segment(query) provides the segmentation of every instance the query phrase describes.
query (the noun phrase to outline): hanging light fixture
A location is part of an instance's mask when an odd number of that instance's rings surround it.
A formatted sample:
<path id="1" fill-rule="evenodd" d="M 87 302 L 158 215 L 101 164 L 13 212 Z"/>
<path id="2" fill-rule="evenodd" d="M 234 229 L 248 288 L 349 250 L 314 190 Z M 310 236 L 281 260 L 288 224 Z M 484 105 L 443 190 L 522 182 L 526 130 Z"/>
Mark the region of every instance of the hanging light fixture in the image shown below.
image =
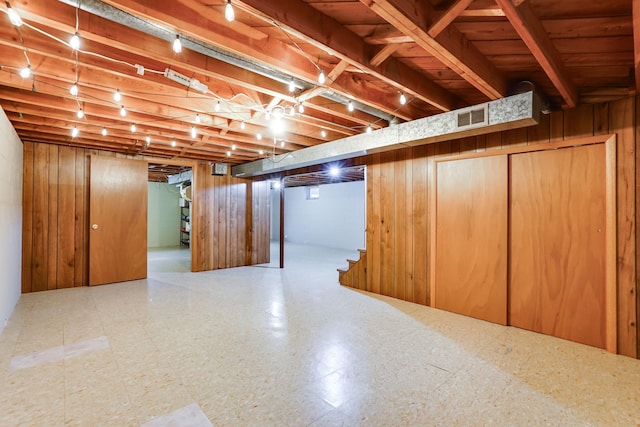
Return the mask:
<path id="1" fill-rule="evenodd" d="M 293 93 L 295 90 L 295 83 L 293 79 L 291 79 L 288 85 L 288 88 L 289 92 Z"/>
<path id="2" fill-rule="evenodd" d="M 201 121 L 199 114 L 196 114 L 195 119 L 195 121 L 198 125 Z"/>
<path id="3" fill-rule="evenodd" d="M 71 135 L 73 138 L 77 137 L 79 135 L 79 131 L 77 127 L 75 125 L 72 130 Z"/>
<path id="4" fill-rule="evenodd" d="M 69 43 L 70 47 L 74 50 L 79 50 L 80 46 L 80 39 L 78 33 L 76 32 L 71 38 Z"/>
<path id="5" fill-rule="evenodd" d="M 219 100 L 216 103 L 214 108 L 216 112 L 219 112 L 221 109 L 221 104 Z"/>
<path id="6" fill-rule="evenodd" d="M 327 134 L 327 132 L 323 129 L 322 131 L 321 129 L 321 134 L 322 138 L 326 138 Z"/>
<path id="7" fill-rule="evenodd" d="M 245 121 L 242 121 L 240 125 L 240 127 L 243 131 L 246 127 Z"/>
<path id="8" fill-rule="evenodd" d="M 256 135 L 257 140 L 262 140 L 262 135 L 259 131 Z"/>
<path id="9" fill-rule="evenodd" d="M 108 132 L 106 128 L 107 127 L 103 127 L 103 128 L 101 132 L 102 136 L 107 136 Z"/>
<path id="10" fill-rule="evenodd" d="M 191 136 L 192 138 L 196 138 L 197 136 L 197 130 L 195 126 L 192 126 L 191 129 Z"/>
<path id="11" fill-rule="evenodd" d="M 264 153 L 264 151 L 263 150 L 259 150 L 258 154 L 261 155 L 265 154 Z"/>
<path id="12" fill-rule="evenodd" d="M 182 50 L 182 46 L 179 35 L 176 35 L 176 38 L 173 43 L 173 51 L 176 53 L 180 53 Z"/>
<path id="13" fill-rule="evenodd" d="M 232 144 L 231 148 L 232 150 L 236 150 L 237 146 L 236 148 L 236 144 Z"/>
<path id="14" fill-rule="evenodd" d="M 225 7 L 225 19 L 229 22 L 230 22 L 234 21 L 235 17 L 234 9 L 231 3 L 231 0 L 227 0 L 227 3 Z"/>
<path id="15" fill-rule="evenodd" d="M 172 148 L 173 147 L 176 147 L 177 144 L 175 140 L 174 139 L 171 143 Z"/>
<path id="16" fill-rule="evenodd" d="M 404 93 L 400 93 L 400 96 L 399 101 L 401 105 L 405 105 L 407 102 L 407 101 L 406 97 Z"/>
<path id="17" fill-rule="evenodd" d="M 318 76 L 318 82 L 320 85 L 324 85 L 326 81 L 326 77 L 324 71 L 322 70 L 320 70 L 320 72 Z"/>
<path id="18" fill-rule="evenodd" d="M 113 98 L 115 102 L 120 102 L 122 100 L 122 96 L 120 91 L 118 90 L 120 89 L 116 89 L 116 90 L 113 95 Z"/>
<path id="19" fill-rule="evenodd" d="M 123 107 L 125 106 L 121 106 L 120 113 L 121 116 L 124 117 L 125 117 L 127 113 L 125 108 Z"/>
<path id="20" fill-rule="evenodd" d="M 21 77 L 25 79 L 30 77 L 31 75 L 31 67 L 32 66 L 28 65 L 27 66 L 21 69 L 19 73 Z"/>
<path id="21" fill-rule="evenodd" d="M 373 133 L 372 132 L 372 126 L 370 125 L 368 125 L 366 129 L 366 133 L 369 134 Z"/>
<path id="22" fill-rule="evenodd" d="M 145 139 L 146 143 L 149 144 L 151 143 L 151 139 L 149 135 L 147 135 Z"/>
<path id="23" fill-rule="evenodd" d="M 83 119 L 84 117 L 84 113 L 82 108 L 79 108 L 77 112 L 77 115 L 78 119 Z"/>
<path id="24" fill-rule="evenodd" d="M 9 6 L 8 1 L 7 3 L 7 13 L 10 21 L 14 26 L 19 27 L 24 24 L 23 23 L 23 22 L 16 10 Z"/>
<path id="25" fill-rule="evenodd" d="M 355 108 L 353 102 L 351 101 L 349 101 L 347 107 L 349 112 L 353 112 Z"/>
<path id="26" fill-rule="evenodd" d="M 78 83 L 74 83 L 70 88 L 69 90 L 71 95 L 75 97 L 76 96 L 77 96 L 79 92 L 79 88 L 77 84 Z"/>
<path id="27" fill-rule="evenodd" d="M 301 103 L 299 103 L 298 106 L 298 112 L 299 114 L 303 114 L 305 110 L 304 109 L 304 105 Z"/>
<path id="28" fill-rule="evenodd" d="M 130 127 L 131 132 L 134 133 L 136 132 L 136 125 L 134 124 L 133 123 Z"/>
<path id="29" fill-rule="evenodd" d="M 228 156 L 226 157 L 230 157 L 231 155 L 231 151 L 227 151 L 226 155 Z"/>

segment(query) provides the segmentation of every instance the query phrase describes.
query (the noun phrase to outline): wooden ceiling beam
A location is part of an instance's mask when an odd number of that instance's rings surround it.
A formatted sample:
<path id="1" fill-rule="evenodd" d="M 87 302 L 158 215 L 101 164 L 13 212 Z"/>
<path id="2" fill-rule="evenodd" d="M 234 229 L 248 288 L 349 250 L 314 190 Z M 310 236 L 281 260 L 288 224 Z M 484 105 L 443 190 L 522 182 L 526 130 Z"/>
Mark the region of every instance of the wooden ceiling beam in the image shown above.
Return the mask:
<path id="1" fill-rule="evenodd" d="M 389 44 L 384 46 L 371 58 L 370 62 L 372 66 L 376 67 L 380 65 L 402 46 L 402 44 Z"/>
<path id="2" fill-rule="evenodd" d="M 427 32 L 430 36 L 434 38 L 437 36 L 459 16 L 466 9 L 467 9 L 474 0 L 456 0 L 448 9 L 433 22 Z"/>
<path id="3" fill-rule="evenodd" d="M 382 65 L 376 66 L 371 65 L 370 61 L 374 54 L 372 47 L 357 35 L 330 17 L 321 13 L 302 0 L 282 0 L 275 2 L 268 0 L 242 0 L 238 1 L 258 17 L 277 22 L 279 26 L 298 37 L 319 48 L 330 51 L 336 56 L 395 87 L 444 111 L 448 111 L 456 107 L 457 100 L 452 94 L 431 81 L 425 76 L 401 62 L 391 58 Z"/>
<path id="4" fill-rule="evenodd" d="M 495 0 L 518 34 L 522 39 L 561 95 L 568 107 L 576 107 L 578 98 L 577 91 L 566 70 L 557 50 L 551 41 L 540 21 L 527 1 L 517 0 Z"/>
<path id="5" fill-rule="evenodd" d="M 453 26 L 448 26 L 435 38 L 431 37 L 426 30 L 435 17 L 436 12 L 429 1 L 416 2 L 408 0 L 359 0 L 384 19 L 409 37 L 424 49 L 475 87 L 492 100 L 506 96 L 507 86 L 506 80 L 490 61 L 484 56 Z"/>
<path id="6" fill-rule="evenodd" d="M 640 93 L 640 0 L 632 0 L 632 12 L 633 28 L 634 50 L 634 66 L 635 86 L 635 90 Z"/>

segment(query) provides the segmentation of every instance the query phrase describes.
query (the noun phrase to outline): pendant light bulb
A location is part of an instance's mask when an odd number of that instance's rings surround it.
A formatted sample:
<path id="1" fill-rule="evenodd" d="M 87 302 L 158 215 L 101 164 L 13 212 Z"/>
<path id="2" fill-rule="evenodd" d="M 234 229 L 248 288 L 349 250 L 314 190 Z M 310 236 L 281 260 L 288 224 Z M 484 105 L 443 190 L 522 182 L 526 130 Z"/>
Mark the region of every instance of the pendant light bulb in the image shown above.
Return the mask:
<path id="1" fill-rule="evenodd" d="M 404 93 L 402 93 L 401 92 L 399 101 L 401 105 L 405 105 L 407 102 L 407 101 L 406 97 Z"/>
<path id="2" fill-rule="evenodd" d="M 113 98 L 115 102 L 120 102 L 122 100 L 122 96 L 119 90 L 120 89 L 116 89 L 116 90 L 113 95 Z"/>
<path id="3" fill-rule="evenodd" d="M 80 46 L 80 39 L 78 33 L 76 32 L 71 38 L 69 43 L 70 47 L 74 50 L 79 50 Z"/>
<path id="4" fill-rule="evenodd" d="M 31 75 L 31 66 L 29 65 L 21 69 L 19 73 L 21 77 L 25 79 L 30 77 Z"/>
<path id="5" fill-rule="evenodd" d="M 171 143 L 172 148 L 173 147 L 176 147 L 177 144 L 175 140 L 174 139 Z"/>
<path id="6" fill-rule="evenodd" d="M 283 147 L 285 146 L 285 141 L 284 140 L 282 141 L 281 142 L 280 144 L 282 148 Z"/>
<path id="7" fill-rule="evenodd" d="M 78 119 L 83 119 L 84 117 L 84 113 L 82 109 L 83 108 L 79 108 L 77 112 L 77 115 Z"/>
<path id="8" fill-rule="evenodd" d="M 195 119 L 195 121 L 198 125 L 201 121 L 199 114 L 196 114 Z"/>
<path id="9" fill-rule="evenodd" d="M 225 19 L 229 22 L 230 22 L 234 21 L 235 17 L 234 9 L 231 3 L 231 0 L 227 0 L 227 3 L 225 7 Z"/>
<path id="10" fill-rule="evenodd" d="M 303 114 L 305 110 L 304 109 L 304 105 L 301 103 L 299 103 L 298 106 L 298 112 L 299 114 Z"/>
<path id="11" fill-rule="evenodd" d="M 75 97 L 76 96 L 78 95 L 79 91 L 79 89 L 77 83 L 74 83 L 70 88 L 70 94 Z"/>
<path id="12" fill-rule="evenodd" d="M 125 108 L 123 107 L 125 106 L 121 106 L 120 113 L 121 116 L 124 117 L 125 117 L 127 113 Z"/>
<path id="13" fill-rule="evenodd" d="M 321 133 L 322 138 L 326 138 L 327 134 L 328 133 L 324 130 L 322 130 Z"/>
<path id="14" fill-rule="evenodd" d="M 133 123 L 130 127 L 131 132 L 134 133 L 136 132 L 136 125 L 134 124 Z"/>
<path id="15" fill-rule="evenodd" d="M 264 153 L 264 151 L 263 150 L 259 150 L 258 154 L 261 155 L 265 154 Z"/>
<path id="16" fill-rule="evenodd" d="M 368 125 L 366 129 L 366 133 L 369 134 L 373 133 L 372 132 L 372 126 L 370 125 Z"/>
<path id="17" fill-rule="evenodd" d="M 293 93 L 295 90 L 295 83 L 293 79 L 291 79 L 289 83 L 288 88 L 289 92 Z"/>
<path id="18" fill-rule="evenodd" d="M 353 112 L 355 109 L 355 108 L 352 101 L 349 101 L 349 102 L 347 107 L 349 112 Z"/>
<path id="19" fill-rule="evenodd" d="M 221 105 L 220 101 L 216 101 L 218 102 L 215 105 L 215 111 L 218 112 L 221 110 Z"/>
<path id="20" fill-rule="evenodd" d="M 256 135 L 257 140 L 262 140 L 262 135 L 259 131 Z"/>
<path id="21" fill-rule="evenodd" d="M 197 136 L 197 131 L 195 126 L 192 126 L 191 131 L 191 136 L 192 138 L 196 138 Z"/>
<path id="22" fill-rule="evenodd" d="M 227 151 L 226 153 L 227 157 L 230 157 L 231 155 L 231 151 Z"/>
<path id="23" fill-rule="evenodd" d="M 103 128 L 101 132 L 102 136 L 107 136 L 108 132 L 106 128 L 107 127 L 103 127 Z"/>
<path id="24" fill-rule="evenodd" d="M 176 38 L 173 43 L 173 51 L 176 53 L 180 53 L 182 50 L 182 46 L 179 35 L 176 35 Z"/>
<path id="25" fill-rule="evenodd" d="M 77 127 L 75 125 L 72 130 L 71 134 L 73 138 L 77 137 L 79 135 L 79 131 Z"/>
<path id="26" fill-rule="evenodd" d="M 243 131 L 246 127 L 246 125 L 244 121 L 242 121 L 240 125 L 240 127 Z"/>
<path id="27" fill-rule="evenodd" d="M 232 144 L 231 148 L 232 150 L 236 150 L 237 147 L 236 144 Z"/>
<path id="28" fill-rule="evenodd" d="M 8 7 L 7 10 L 8 16 L 10 21 L 14 26 L 19 27 L 23 24 L 23 22 L 16 10 L 11 7 Z"/>
<path id="29" fill-rule="evenodd" d="M 318 82 L 320 85 L 324 85 L 326 81 L 326 77 L 324 72 L 325 71 L 321 70 L 318 76 Z"/>
<path id="30" fill-rule="evenodd" d="M 269 121 L 271 119 L 271 115 L 269 111 L 268 110 L 265 114 L 265 120 Z"/>

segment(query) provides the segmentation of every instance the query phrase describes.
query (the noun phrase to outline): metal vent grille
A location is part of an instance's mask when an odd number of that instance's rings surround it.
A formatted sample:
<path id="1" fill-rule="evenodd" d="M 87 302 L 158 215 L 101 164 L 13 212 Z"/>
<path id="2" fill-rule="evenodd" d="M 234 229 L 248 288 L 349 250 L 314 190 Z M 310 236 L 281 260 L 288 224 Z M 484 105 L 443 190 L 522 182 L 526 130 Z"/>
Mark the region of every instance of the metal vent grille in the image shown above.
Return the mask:
<path id="1" fill-rule="evenodd" d="M 481 125 L 486 124 L 486 106 L 484 105 L 479 108 L 468 109 L 459 112 L 457 116 L 457 127 L 460 128 L 464 127 Z"/>

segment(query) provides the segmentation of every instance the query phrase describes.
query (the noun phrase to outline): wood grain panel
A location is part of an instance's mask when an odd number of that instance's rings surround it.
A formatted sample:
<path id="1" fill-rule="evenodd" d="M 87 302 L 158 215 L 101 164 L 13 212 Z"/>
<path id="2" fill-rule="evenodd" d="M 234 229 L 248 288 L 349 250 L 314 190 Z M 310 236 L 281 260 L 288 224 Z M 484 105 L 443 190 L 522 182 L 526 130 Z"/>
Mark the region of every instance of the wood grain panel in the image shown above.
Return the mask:
<path id="1" fill-rule="evenodd" d="M 74 221 L 75 225 L 74 236 L 74 287 L 84 286 L 88 281 L 88 252 L 84 249 L 88 247 L 88 234 L 89 220 L 87 204 L 86 179 L 87 174 L 86 169 L 86 159 L 85 150 L 76 149 L 75 158 L 75 208 Z"/>
<path id="2" fill-rule="evenodd" d="M 569 109 L 564 112 L 564 139 L 569 138 L 583 136 L 589 136 L 594 134 L 593 129 L 593 105 L 585 104 L 572 109 Z"/>
<path id="3" fill-rule="evenodd" d="M 76 151 L 73 147 L 60 146 L 58 154 L 58 212 L 57 235 L 58 250 L 57 257 L 57 276 L 55 281 L 54 288 L 63 288 L 74 287 L 75 283 L 75 221 L 69 219 L 75 219 L 76 207 L 75 209 L 76 195 L 75 189 L 76 179 L 76 164 L 75 157 Z"/>
<path id="4" fill-rule="evenodd" d="M 406 245 L 407 237 L 410 233 L 407 227 L 406 209 L 407 197 L 406 171 L 408 150 L 400 150 L 390 153 L 395 154 L 394 159 L 394 186 L 395 190 L 393 194 L 393 225 L 395 232 L 389 234 L 392 240 L 393 262 L 393 277 L 391 285 L 392 290 L 391 295 L 396 298 L 402 299 L 406 299 L 406 276 L 407 260 Z"/>
<path id="5" fill-rule="evenodd" d="M 367 171 L 367 178 L 368 186 L 367 193 L 368 197 L 367 204 L 368 213 L 367 214 L 367 263 L 368 267 L 367 272 L 367 281 L 368 285 L 367 290 L 376 293 L 381 293 L 380 280 L 380 275 L 381 251 L 380 247 L 381 235 L 383 232 L 383 225 L 381 222 L 381 214 L 382 192 L 392 192 L 394 189 L 387 187 L 382 187 L 381 182 L 382 169 L 381 160 L 381 155 L 377 153 L 368 158 Z"/>
<path id="6" fill-rule="evenodd" d="M 510 247 L 509 320 L 511 325 L 602 348 L 606 347 L 605 265 L 606 255 L 605 239 L 606 231 L 605 144 L 586 146 L 511 155 L 510 164 L 511 202 L 510 207 L 511 243 Z"/>
<path id="7" fill-rule="evenodd" d="M 34 143 L 24 141 L 23 146 L 23 191 L 22 212 L 23 216 L 22 243 L 22 293 L 32 292 L 32 283 L 33 267 L 32 263 L 33 257 L 33 239 L 35 234 L 33 225 L 34 203 Z"/>
<path id="8" fill-rule="evenodd" d="M 48 256 L 47 251 L 49 247 L 49 207 L 48 203 L 49 189 L 49 146 L 42 144 L 34 144 L 34 174 L 33 183 L 34 187 L 33 208 L 33 226 L 34 234 L 33 238 L 32 279 L 32 290 L 37 291 L 47 290 L 49 273 L 48 266 Z"/>
<path id="9" fill-rule="evenodd" d="M 394 192 L 383 193 L 381 196 L 381 223 L 382 229 L 380 235 L 380 256 L 382 260 L 388 260 L 392 262 L 381 262 L 380 275 L 380 288 L 383 295 L 391 296 L 393 293 L 393 270 L 394 268 L 393 247 L 394 213 L 395 173 L 394 152 L 386 152 L 381 154 L 381 186 L 384 188 L 393 188 Z"/>
<path id="10" fill-rule="evenodd" d="M 428 276 L 428 219 L 427 215 L 428 193 L 428 178 L 430 163 L 427 159 L 435 154 L 435 147 L 430 146 L 413 147 L 412 152 L 413 156 L 412 160 L 413 198 L 413 270 L 412 272 L 414 285 L 413 302 L 425 305 L 429 303 Z"/>
<path id="11" fill-rule="evenodd" d="M 48 169 L 49 174 L 48 185 L 48 242 L 48 247 L 47 251 L 48 261 L 48 272 L 47 285 L 49 290 L 56 289 L 57 271 L 59 267 L 58 258 L 58 235 L 57 231 L 58 213 L 58 175 L 59 171 L 58 164 L 58 154 L 59 150 L 57 145 L 48 145 L 49 152 Z"/>
<path id="12" fill-rule="evenodd" d="M 493 156 L 435 163 L 436 174 L 435 216 L 435 252 L 434 291 L 432 304 L 438 308 L 505 325 L 507 318 L 507 194 L 507 156 Z"/>

